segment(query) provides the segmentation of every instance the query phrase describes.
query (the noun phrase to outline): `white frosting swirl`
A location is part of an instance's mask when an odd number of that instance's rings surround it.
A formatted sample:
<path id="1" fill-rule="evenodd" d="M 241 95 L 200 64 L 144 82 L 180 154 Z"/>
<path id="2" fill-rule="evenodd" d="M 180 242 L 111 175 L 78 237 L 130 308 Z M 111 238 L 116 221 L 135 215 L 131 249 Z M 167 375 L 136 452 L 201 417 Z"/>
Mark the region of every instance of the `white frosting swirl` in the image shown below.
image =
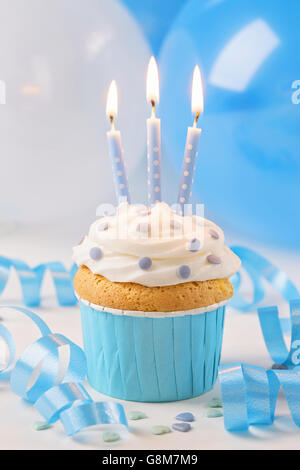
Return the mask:
<path id="1" fill-rule="evenodd" d="M 173 285 L 191 281 L 202 281 L 230 277 L 240 268 L 240 260 L 228 247 L 224 246 L 224 235 L 222 230 L 212 222 L 198 216 L 182 216 L 175 214 L 167 204 L 162 202 L 155 205 L 149 214 L 146 207 L 142 206 L 123 204 L 118 208 L 115 215 L 103 217 L 92 224 L 88 234 L 79 245 L 73 248 L 73 259 L 79 265 L 85 265 L 95 274 L 100 274 L 114 282 L 133 282 L 148 286 L 162 286 Z"/>

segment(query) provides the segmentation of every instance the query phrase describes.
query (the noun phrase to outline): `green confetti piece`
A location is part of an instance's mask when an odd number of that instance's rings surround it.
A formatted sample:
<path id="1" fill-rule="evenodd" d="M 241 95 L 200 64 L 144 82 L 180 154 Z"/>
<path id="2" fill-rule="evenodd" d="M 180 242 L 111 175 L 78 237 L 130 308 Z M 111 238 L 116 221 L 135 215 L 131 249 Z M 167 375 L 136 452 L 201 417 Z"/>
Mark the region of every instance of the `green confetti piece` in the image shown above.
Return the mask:
<path id="1" fill-rule="evenodd" d="M 118 433 L 114 432 L 104 432 L 103 435 L 103 441 L 106 442 L 114 442 L 120 440 L 120 435 Z"/>
<path id="2" fill-rule="evenodd" d="M 209 407 L 212 408 L 222 408 L 222 400 L 219 398 L 213 398 L 208 404 Z"/>
<path id="3" fill-rule="evenodd" d="M 171 431 L 171 429 L 167 426 L 159 425 L 157 425 L 152 427 L 152 433 L 156 435 L 160 435 L 164 434 L 172 432 Z"/>
<path id="4" fill-rule="evenodd" d="M 214 418 L 223 416 L 223 415 L 222 411 L 212 408 L 214 409 L 209 409 L 206 414 L 207 417 L 210 418 Z"/>
<path id="5" fill-rule="evenodd" d="M 130 411 L 128 414 L 128 419 L 131 420 L 138 420 L 147 418 L 147 416 L 144 412 L 138 411 Z"/>
<path id="6" fill-rule="evenodd" d="M 33 426 L 36 431 L 40 431 L 48 429 L 52 427 L 50 423 L 41 421 L 36 421 Z"/>

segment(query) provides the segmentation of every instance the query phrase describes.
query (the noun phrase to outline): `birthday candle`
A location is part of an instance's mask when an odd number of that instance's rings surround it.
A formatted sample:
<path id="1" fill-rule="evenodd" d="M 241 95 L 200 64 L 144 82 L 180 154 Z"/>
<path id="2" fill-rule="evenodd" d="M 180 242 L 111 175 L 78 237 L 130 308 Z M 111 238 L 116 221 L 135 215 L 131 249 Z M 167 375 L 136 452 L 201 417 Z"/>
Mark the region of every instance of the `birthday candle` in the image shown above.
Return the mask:
<path id="1" fill-rule="evenodd" d="M 123 153 L 120 131 L 115 129 L 115 117 L 117 116 L 118 106 L 118 100 L 116 82 L 112 80 L 108 94 L 106 110 L 106 115 L 109 117 L 111 125 L 111 130 L 107 132 L 109 152 L 112 162 L 116 195 L 119 203 L 126 200 L 130 204 L 130 196 L 128 187 L 128 183 Z"/>
<path id="2" fill-rule="evenodd" d="M 201 129 L 197 127 L 198 118 L 203 111 L 203 95 L 201 75 L 199 67 L 197 65 L 194 70 L 192 92 L 192 104 L 191 102 L 192 111 L 195 115 L 194 123 L 193 127 L 188 127 L 183 163 L 177 202 L 180 204 L 182 212 L 184 211 L 184 205 L 188 203 L 190 199 L 196 163 L 197 158 L 201 132 Z"/>
<path id="3" fill-rule="evenodd" d="M 147 119 L 147 148 L 148 170 L 148 202 L 149 206 L 157 202 L 161 201 L 161 126 L 160 119 L 156 118 L 155 113 L 155 109 L 156 105 L 159 101 L 159 82 L 157 65 L 154 57 L 151 57 L 148 68 L 147 79 L 147 100 L 152 104 L 152 113 L 151 118 Z"/>

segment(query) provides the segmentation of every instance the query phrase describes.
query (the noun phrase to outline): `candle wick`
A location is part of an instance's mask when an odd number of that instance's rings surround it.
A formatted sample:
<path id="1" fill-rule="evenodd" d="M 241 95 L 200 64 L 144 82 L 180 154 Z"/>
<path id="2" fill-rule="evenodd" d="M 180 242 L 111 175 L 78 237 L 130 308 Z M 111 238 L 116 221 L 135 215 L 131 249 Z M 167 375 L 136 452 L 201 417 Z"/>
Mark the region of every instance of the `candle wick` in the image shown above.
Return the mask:
<path id="1" fill-rule="evenodd" d="M 151 100 L 152 110 L 152 118 L 156 117 L 155 116 L 155 102 L 152 98 Z"/>
<path id="2" fill-rule="evenodd" d="M 114 116 L 112 115 L 109 116 L 111 125 L 111 130 L 115 130 Z"/>
<path id="3" fill-rule="evenodd" d="M 198 120 L 200 115 L 200 111 L 197 111 L 195 116 L 194 123 L 194 127 L 197 127 Z"/>

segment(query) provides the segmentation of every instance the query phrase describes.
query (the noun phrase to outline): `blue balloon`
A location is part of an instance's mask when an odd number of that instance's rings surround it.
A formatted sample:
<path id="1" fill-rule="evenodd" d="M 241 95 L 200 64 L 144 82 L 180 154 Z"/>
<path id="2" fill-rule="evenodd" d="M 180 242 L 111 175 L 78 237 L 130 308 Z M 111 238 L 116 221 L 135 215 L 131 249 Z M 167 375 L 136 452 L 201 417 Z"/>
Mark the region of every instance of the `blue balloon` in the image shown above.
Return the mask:
<path id="1" fill-rule="evenodd" d="M 155 0 L 148 0 L 147 2 L 139 0 L 121 0 L 130 11 L 137 19 L 155 54 L 158 53 L 163 40 L 169 28 L 180 10 L 187 0 L 171 0 L 167 1 Z"/>
<path id="2" fill-rule="evenodd" d="M 240 0 L 206 1 L 190 0 L 175 21 L 161 49 L 160 66 L 162 84 L 160 112 L 163 124 L 163 136 L 167 151 L 179 173 L 182 163 L 187 126 L 192 125 L 193 119 L 190 109 L 191 81 L 194 65 L 199 63 L 204 79 L 205 109 L 199 123 L 203 130 L 201 138 L 194 188 L 194 193 L 221 222 L 227 222 L 242 234 L 257 240 L 289 247 L 300 247 L 300 219 L 299 214 L 300 186 L 300 69 L 298 60 L 300 39 L 300 2 L 296 0 L 244 0 L 241 5 Z"/>

